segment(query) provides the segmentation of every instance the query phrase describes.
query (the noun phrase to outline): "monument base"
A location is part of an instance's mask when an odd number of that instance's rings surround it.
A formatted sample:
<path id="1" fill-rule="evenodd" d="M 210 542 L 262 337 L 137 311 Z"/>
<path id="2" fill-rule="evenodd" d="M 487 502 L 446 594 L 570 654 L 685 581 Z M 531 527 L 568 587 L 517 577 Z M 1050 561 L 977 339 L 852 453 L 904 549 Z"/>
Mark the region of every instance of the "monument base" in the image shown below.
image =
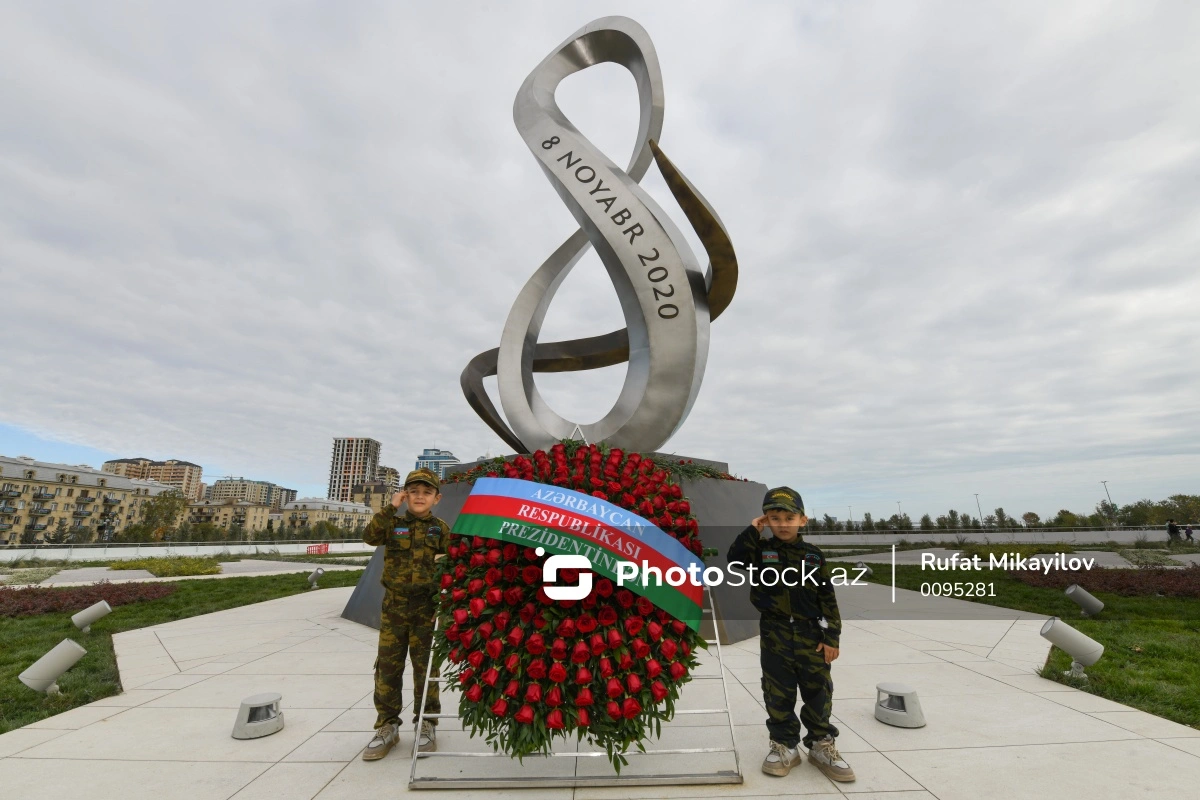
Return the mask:
<path id="1" fill-rule="evenodd" d="M 701 478 L 682 480 L 681 487 L 699 524 L 701 540 L 705 548 L 714 548 L 719 552 L 706 560 L 706 566 L 726 567 L 725 555 L 734 538 L 756 517 L 761 515 L 762 500 L 767 488 L 764 484 L 749 481 Z M 711 588 L 717 612 L 719 640 L 722 644 L 735 643 L 758 635 L 758 614 L 749 601 L 749 587 L 724 584 Z M 383 590 L 380 580 L 383 566 L 383 548 L 377 548 L 345 608 L 342 617 L 376 629 L 380 627 Z M 453 526 L 472 488 L 467 482 L 443 485 L 441 500 L 435 510 L 435 514 Z M 705 639 L 714 639 L 712 624 L 706 621 L 700 632 Z M 715 465 L 724 472 L 719 462 L 690 459 L 694 462 Z"/>

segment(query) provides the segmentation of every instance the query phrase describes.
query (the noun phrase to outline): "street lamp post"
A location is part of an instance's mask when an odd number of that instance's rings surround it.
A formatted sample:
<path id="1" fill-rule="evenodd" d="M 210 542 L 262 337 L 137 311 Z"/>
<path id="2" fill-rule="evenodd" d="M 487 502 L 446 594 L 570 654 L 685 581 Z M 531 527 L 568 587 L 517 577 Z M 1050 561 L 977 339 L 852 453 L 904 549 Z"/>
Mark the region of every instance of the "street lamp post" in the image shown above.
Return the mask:
<path id="1" fill-rule="evenodd" d="M 976 499 L 977 505 L 977 510 L 979 513 L 979 519 L 982 527 L 983 521 L 983 517 L 979 500 L 979 493 L 973 493 Z"/>
<path id="2" fill-rule="evenodd" d="M 854 520 L 853 521 L 852 507 L 848 506 L 849 519 L 851 524 L 853 524 Z"/>
<path id="3" fill-rule="evenodd" d="M 1100 481 L 1104 487 L 1106 492 L 1106 496 L 1108 497 L 1110 513 L 1110 518 L 1114 526 L 1116 525 L 1115 514 L 1115 505 L 1107 488 L 1107 480 Z"/>

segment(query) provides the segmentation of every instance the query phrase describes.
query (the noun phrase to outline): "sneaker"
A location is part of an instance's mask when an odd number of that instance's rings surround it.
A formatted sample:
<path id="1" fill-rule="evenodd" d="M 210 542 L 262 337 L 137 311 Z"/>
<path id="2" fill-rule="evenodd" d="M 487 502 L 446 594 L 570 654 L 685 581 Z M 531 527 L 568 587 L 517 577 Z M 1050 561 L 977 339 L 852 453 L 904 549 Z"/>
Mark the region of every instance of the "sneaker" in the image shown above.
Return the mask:
<path id="1" fill-rule="evenodd" d="M 842 782 L 851 782 L 856 779 L 853 771 L 846 761 L 840 755 L 836 747 L 834 738 L 828 735 L 814 742 L 808 753 L 808 758 L 831 780 Z"/>
<path id="2" fill-rule="evenodd" d="M 436 735 L 436 726 L 430 721 L 426 720 L 421 723 L 418 739 L 418 752 L 433 752 L 437 750 Z"/>
<path id="3" fill-rule="evenodd" d="M 769 752 L 762 765 L 763 772 L 770 775 L 782 777 L 788 775 L 792 767 L 802 762 L 802 758 L 797 748 L 790 748 L 771 739 L 769 747 Z"/>
<path id="4" fill-rule="evenodd" d="M 377 729 L 374 736 L 361 756 L 364 761 L 371 761 L 381 759 L 398 743 L 399 739 L 398 725 L 394 723 L 386 723 Z"/>

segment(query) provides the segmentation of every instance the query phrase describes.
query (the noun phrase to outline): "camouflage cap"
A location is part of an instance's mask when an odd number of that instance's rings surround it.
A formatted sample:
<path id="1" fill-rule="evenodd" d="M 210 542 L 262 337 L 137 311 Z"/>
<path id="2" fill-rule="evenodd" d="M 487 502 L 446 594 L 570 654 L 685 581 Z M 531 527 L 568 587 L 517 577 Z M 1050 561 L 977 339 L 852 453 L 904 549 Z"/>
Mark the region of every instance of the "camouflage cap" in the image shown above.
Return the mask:
<path id="1" fill-rule="evenodd" d="M 440 491 L 440 481 L 436 473 L 427 468 L 421 468 L 412 471 L 408 474 L 403 485 L 406 487 L 414 483 L 423 483 L 428 485 L 436 490 Z"/>
<path id="2" fill-rule="evenodd" d="M 804 506 L 801 496 L 790 487 L 778 487 L 767 492 L 763 500 L 762 508 L 764 512 L 774 509 L 782 510 L 804 515 Z"/>

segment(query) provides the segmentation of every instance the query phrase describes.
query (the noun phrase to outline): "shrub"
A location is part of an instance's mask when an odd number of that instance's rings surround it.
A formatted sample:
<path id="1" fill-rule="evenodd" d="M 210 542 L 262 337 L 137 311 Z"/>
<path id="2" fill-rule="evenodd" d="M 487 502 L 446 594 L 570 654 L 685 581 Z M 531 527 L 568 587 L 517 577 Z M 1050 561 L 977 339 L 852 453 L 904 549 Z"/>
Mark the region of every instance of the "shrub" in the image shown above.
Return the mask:
<path id="1" fill-rule="evenodd" d="M 214 557 L 198 557 L 177 556 L 173 557 L 160 557 L 115 561 L 110 564 L 112 570 L 145 570 L 157 577 L 176 577 L 220 574 L 221 570 L 218 559 Z"/>
<path id="2" fill-rule="evenodd" d="M 1063 589 L 1072 584 L 1077 584 L 1089 591 L 1102 591 L 1128 597 L 1164 595 L 1170 597 L 1200 598 L 1200 566 L 1192 565 L 1182 569 L 1147 568 L 1139 569 L 1102 569 L 1071 571 L 1067 570 L 1051 570 L 1048 574 L 1041 571 L 1009 571 L 1010 576 L 1027 585 L 1042 588 Z"/>
<path id="3" fill-rule="evenodd" d="M 979 555 L 983 560 L 992 555 L 1016 554 L 1026 558 L 1036 555 L 1063 553 L 1067 554 L 1076 552 L 1073 546 L 1065 544 L 969 544 L 961 548 L 963 554 L 969 556 Z"/>
<path id="4" fill-rule="evenodd" d="M 114 606 L 163 598 L 175 592 L 176 587 L 168 583 L 132 583 L 113 584 L 105 582 L 89 586 L 61 588 L 43 587 L 26 587 L 20 588 L 0 587 L 0 617 L 17 617 L 59 612 L 76 612 L 103 600 Z"/>

